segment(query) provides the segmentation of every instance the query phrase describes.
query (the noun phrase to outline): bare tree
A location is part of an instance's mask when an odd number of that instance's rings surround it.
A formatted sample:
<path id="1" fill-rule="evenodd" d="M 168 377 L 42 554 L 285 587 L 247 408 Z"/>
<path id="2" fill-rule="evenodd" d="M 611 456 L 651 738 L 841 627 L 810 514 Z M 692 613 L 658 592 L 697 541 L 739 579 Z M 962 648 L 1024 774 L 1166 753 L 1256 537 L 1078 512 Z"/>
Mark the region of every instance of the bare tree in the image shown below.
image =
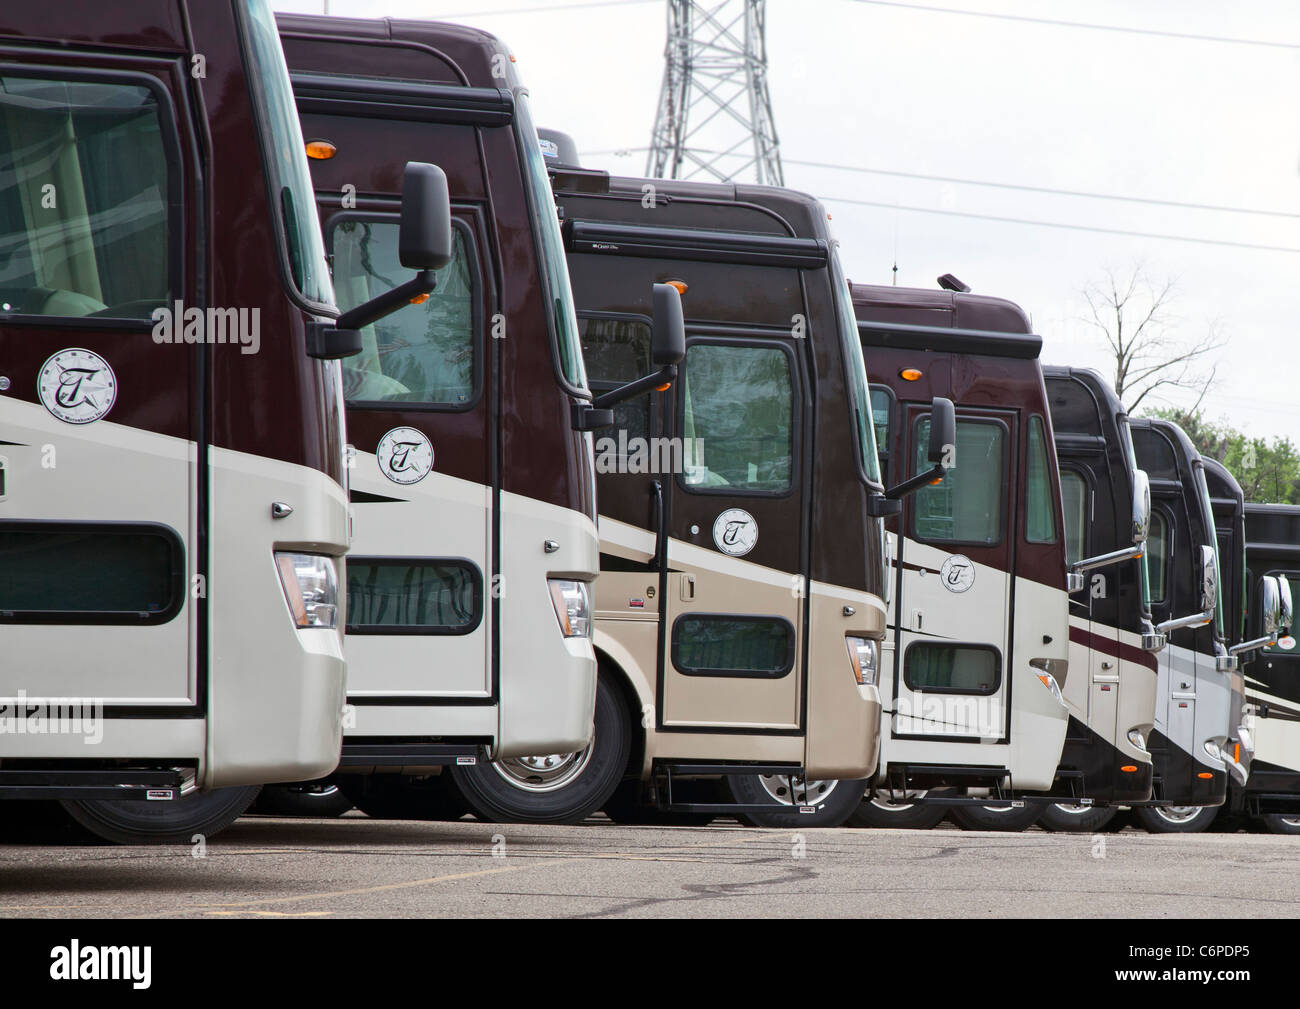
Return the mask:
<path id="1" fill-rule="evenodd" d="M 1101 331 L 1115 360 L 1114 387 L 1121 402 L 1131 414 L 1148 395 L 1159 389 L 1192 391 L 1199 394 L 1188 412 L 1194 414 L 1217 376 L 1217 366 L 1208 357 L 1225 345 L 1214 322 L 1209 325 L 1204 336 L 1190 343 L 1176 335 L 1170 310 L 1175 287 L 1174 279 L 1158 284 L 1151 282 L 1140 265 L 1135 265 L 1125 279 L 1117 276 L 1114 270 L 1106 270 L 1104 278 L 1085 289 L 1083 294 L 1091 313 L 1083 320 Z"/>

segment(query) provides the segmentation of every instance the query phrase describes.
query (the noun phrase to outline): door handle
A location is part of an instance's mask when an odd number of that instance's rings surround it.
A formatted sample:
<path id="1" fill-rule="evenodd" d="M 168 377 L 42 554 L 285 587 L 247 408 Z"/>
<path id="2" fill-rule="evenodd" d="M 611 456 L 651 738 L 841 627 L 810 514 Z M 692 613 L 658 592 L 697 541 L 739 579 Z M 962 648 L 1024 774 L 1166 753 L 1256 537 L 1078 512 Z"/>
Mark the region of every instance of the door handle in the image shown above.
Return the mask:
<path id="1" fill-rule="evenodd" d="M 690 574 L 682 574 L 680 584 L 680 597 L 683 602 L 692 602 L 695 598 L 695 576 Z"/>
<path id="2" fill-rule="evenodd" d="M 652 563 L 654 569 L 659 570 L 663 567 L 666 551 L 666 517 L 664 505 L 663 487 L 661 481 L 655 480 L 650 482 L 650 494 L 652 495 L 654 516 L 653 523 L 655 534 L 655 547 Z"/>

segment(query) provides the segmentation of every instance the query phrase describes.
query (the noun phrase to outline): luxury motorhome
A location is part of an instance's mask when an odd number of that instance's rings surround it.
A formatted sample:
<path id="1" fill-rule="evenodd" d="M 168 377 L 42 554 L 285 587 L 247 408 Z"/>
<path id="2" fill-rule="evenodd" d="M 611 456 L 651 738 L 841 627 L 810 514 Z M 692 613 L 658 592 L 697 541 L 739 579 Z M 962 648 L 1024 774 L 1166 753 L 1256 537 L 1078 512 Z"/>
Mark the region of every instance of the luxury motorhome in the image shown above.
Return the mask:
<path id="1" fill-rule="evenodd" d="M 59 799 L 76 820 L 104 838 L 120 842 L 183 841 L 216 832 L 249 806 L 261 782 L 321 776 L 337 761 L 344 697 L 342 556 L 349 544 L 340 359 L 360 350 L 360 337 L 335 306 L 290 85 L 269 4 L 143 0 L 127 5 L 9 6 L 0 33 L 0 523 L 0 622 L 5 628 L 0 674 L 0 798 Z M 404 231 L 404 267 L 437 262 L 438 224 L 426 199 Z"/>
<path id="2" fill-rule="evenodd" d="M 387 318 L 361 326 L 363 350 L 342 367 L 349 431 L 353 538 L 347 580 L 348 714 L 337 783 L 361 809 L 379 816 L 435 816 L 448 800 L 439 787 L 441 768 L 585 747 L 591 736 L 596 680 L 590 585 L 599 569 L 592 431 L 614 419 L 589 390 L 555 203 L 524 90 L 505 45 L 479 30 L 432 22 L 281 16 L 279 24 L 307 143 L 316 198 L 340 304 L 346 309 L 378 296 L 407 307 Z M 402 164 L 411 160 L 434 162 L 445 172 L 452 208 L 452 255 L 427 292 L 401 286 L 398 188 Z M 653 290 L 647 273 L 641 294 L 661 305 L 653 354 L 657 386 L 671 380 L 681 338 L 676 289 Z"/>
<path id="3" fill-rule="evenodd" d="M 453 779 L 477 814 L 495 819 L 572 820 L 602 806 L 617 820 L 702 820 L 723 812 L 764 825 L 839 823 L 857 803 L 877 750 L 879 649 L 885 626 L 882 514 L 892 506 L 878 469 L 866 376 L 845 284 L 823 206 L 806 196 L 783 189 L 626 178 L 557 163 L 554 173 L 585 356 L 594 391 L 614 389 L 645 369 L 650 349 L 649 280 L 681 289 L 688 344 L 680 378 L 669 390 L 619 408 L 615 426 L 596 443 L 602 570 L 596 585 L 596 642 L 600 674 L 593 746 L 579 752 L 453 769 Z M 951 408 L 941 403 L 935 435 L 950 441 Z M 943 446 L 927 442 L 921 456 L 938 461 Z M 556 155 L 567 145 L 549 135 Z"/>
<path id="4" fill-rule="evenodd" d="M 1083 586 L 1071 595 L 1071 671 L 1062 689 L 1072 711 L 1060 768 L 1078 775 L 1082 792 L 1094 802 L 1047 805 L 1038 824 L 1054 831 L 1096 831 L 1112 821 L 1122 803 L 1151 798 L 1152 766 L 1147 744 L 1154 722 L 1157 688 L 1158 653 L 1166 639 L 1153 628 L 1145 554 L 1151 505 L 1147 474 L 1137 468 L 1128 419 L 1112 388 L 1098 373 L 1085 369 L 1049 366 L 1044 369 L 1060 467 L 1068 563 L 1085 577 Z M 1157 519 L 1155 535 L 1164 537 L 1163 520 Z"/>
<path id="5" fill-rule="evenodd" d="M 893 566 L 888 629 L 882 656 L 881 754 L 872 788 L 850 821 L 865 826 L 933 826 L 946 814 L 970 829 L 1021 829 L 1036 819 L 1044 806 L 1023 800 L 1023 792 L 1050 790 L 1055 783 L 1070 710 L 1062 696 L 1070 650 L 1065 536 L 1052 425 L 1038 357 L 1042 342 L 1017 304 L 974 294 L 949 275 L 941 291 L 853 284 L 853 304 L 864 353 L 874 376 L 871 405 L 886 483 L 914 480 L 926 472 L 931 398 L 944 397 L 956 405 L 956 463 L 938 486 L 922 486 L 890 524 L 890 555 Z"/>

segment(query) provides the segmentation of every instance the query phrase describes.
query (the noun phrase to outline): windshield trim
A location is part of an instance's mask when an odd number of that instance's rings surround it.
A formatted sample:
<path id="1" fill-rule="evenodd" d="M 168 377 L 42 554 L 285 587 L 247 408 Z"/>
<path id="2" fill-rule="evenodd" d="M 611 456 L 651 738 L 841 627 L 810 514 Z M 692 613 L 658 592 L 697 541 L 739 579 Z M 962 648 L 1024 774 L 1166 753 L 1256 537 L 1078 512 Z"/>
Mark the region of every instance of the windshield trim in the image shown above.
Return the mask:
<path id="1" fill-rule="evenodd" d="M 851 435 L 855 447 L 860 479 L 874 490 L 884 492 L 870 394 L 870 383 L 855 315 L 852 308 L 851 292 L 838 255 L 839 241 L 831 241 L 830 246 L 829 264 L 836 319 L 836 328 L 840 336 L 841 354 L 845 371 L 844 382 L 851 418 Z"/>
<path id="2" fill-rule="evenodd" d="M 1203 523 L 1207 523 L 1205 532 L 1214 551 L 1218 580 L 1215 605 L 1215 636 L 1221 640 L 1225 640 L 1225 626 L 1223 597 L 1226 586 L 1225 574 L 1219 549 L 1217 531 L 1214 519 L 1213 507 L 1204 465 L 1197 459 L 1193 464 L 1193 469 L 1203 517 Z"/>
<path id="3" fill-rule="evenodd" d="M 267 0 L 247 0 L 235 4 L 242 63 L 252 106 L 268 212 L 276 239 L 276 258 L 282 286 L 292 302 L 315 315 L 337 318 L 340 313 L 335 300 L 323 235 L 319 220 L 315 194 L 296 108 L 289 118 L 288 157 L 296 159 L 300 171 L 298 180 L 283 179 L 274 155 L 276 135 L 269 113 L 268 81 L 262 74 L 263 70 L 276 74 L 292 103 L 294 95 L 274 16 Z M 319 300 L 300 288 L 293 275 L 290 241 L 280 209 L 280 195 L 287 188 L 292 198 L 305 204 L 294 208 L 294 215 L 304 226 L 304 261 L 314 253 L 319 253 Z M 279 57 L 275 67 L 263 67 L 252 36 L 260 13 L 270 25 Z"/>

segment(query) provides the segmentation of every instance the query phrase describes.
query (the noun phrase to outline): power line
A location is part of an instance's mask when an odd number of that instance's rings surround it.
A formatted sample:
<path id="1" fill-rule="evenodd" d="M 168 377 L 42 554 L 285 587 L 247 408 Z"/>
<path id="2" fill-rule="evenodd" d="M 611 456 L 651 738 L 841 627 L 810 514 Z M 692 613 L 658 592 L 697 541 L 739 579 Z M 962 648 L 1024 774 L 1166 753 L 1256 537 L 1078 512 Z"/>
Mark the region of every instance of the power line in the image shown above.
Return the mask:
<path id="1" fill-rule="evenodd" d="M 1264 251 L 1300 254 L 1300 248 L 1231 241 L 1188 236 L 1145 232 L 1085 225 L 964 212 L 960 211 L 909 206 L 890 203 L 825 196 L 820 196 L 821 201 L 899 210 L 936 215 L 951 216 L 1005 223 L 1146 238 Z"/>
<path id="2" fill-rule="evenodd" d="M 857 3 L 889 7 L 922 12 L 940 13 L 1051 26 L 1115 32 L 1182 40 L 1244 45 L 1289 50 L 1300 50 L 1300 43 L 1282 42 L 1267 40 L 1207 35 L 1082 22 L 1077 22 L 983 11 L 974 11 L 902 2 L 898 0 L 851 0 Z"/>
<path id="3" fill-rule="evenodd" d="M 1171 200 L 1087 191 L 1081 191 L 921 173 L 784 158 L 788 164 L 877 175 L 1029 192 L 1169 207 L 1292 219 L 1300 219 L 1300 213 L 1223 205 Z M 635 153 L 646 148 L 618 148 L 583 152 L 584 156 L 619 155 Z"/>

